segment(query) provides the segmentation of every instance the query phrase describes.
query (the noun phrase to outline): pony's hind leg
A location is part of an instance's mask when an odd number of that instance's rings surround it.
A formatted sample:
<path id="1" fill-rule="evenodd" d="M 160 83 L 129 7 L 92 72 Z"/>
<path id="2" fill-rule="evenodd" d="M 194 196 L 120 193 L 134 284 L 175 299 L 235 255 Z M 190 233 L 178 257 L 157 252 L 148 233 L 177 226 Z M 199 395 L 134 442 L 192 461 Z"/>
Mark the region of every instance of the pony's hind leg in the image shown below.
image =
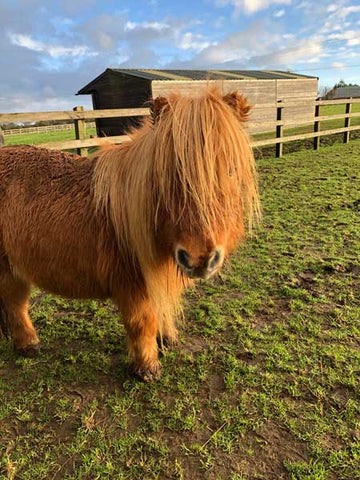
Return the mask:
<path id="1" fill-rule="evenodd" d="M 157 336 L 158 328 L 158 320 L 150 301 L 145 298 L 135 300 L 127 299 L 126 306 L 122 305 L 122 309 L 127 336 L 129 352 L 135 374 L 143 380 L 149 382 L 160 378 L 160 364 L 158 358 Z"/>
<path id="2" fill-rule="evenodd" d="M 39 350 L 39 340 L 28 314 L 30 288 L 28 284 L 22 280 L 14 276 L 8 268 L 5 271 L 0 269 L 0 326 L 4 334 L 12 337 L 15 349 L 21 354 L 27 356 L 35 356 Z"/>

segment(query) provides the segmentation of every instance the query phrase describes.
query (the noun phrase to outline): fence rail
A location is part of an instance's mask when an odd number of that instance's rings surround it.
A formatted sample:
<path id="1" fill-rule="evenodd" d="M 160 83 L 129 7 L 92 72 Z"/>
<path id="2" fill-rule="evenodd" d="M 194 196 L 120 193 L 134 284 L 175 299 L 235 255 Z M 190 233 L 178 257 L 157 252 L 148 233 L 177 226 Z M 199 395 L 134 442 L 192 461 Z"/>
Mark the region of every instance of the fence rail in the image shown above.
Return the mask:
<path id="1" fill-rule="evenodd" d="M 74 130 L 74 123 L 67 123 L 69 124 L 47 125 L 42 126 L 24 127 L 5 129 L 3 131 L 4 136 L 16 135 L 20 135 L 36 133 L 59 131 Z M 87 122 L 86 125 L 87 128 L 95 128 L 96 125 L 95 122 Z"/>
<path id="2" fill-rule="evenodd" d="M 314 100 L 310 101 L 302 100 L 286 100 L 254 106 L 255 109 L 261 108 L 263 109 L 276 107 L 276 116 L 273 121 L 255 122 L 249 122 L 249 127 L 264 126 L 275 129 L 276 134 L 275 138 L 252 141 L 252 147 L 258 147 L 272 145 L 276 145 L 276 156 L 280 157 L 282 153 L 282 147 L 285 142 L 314 138 L 314 149 L 318 149 L 320 144 L 320 137 L 334 134 L 343 133 L 345 144 L 350 140 L 350 132 L 360 130 L 360 125 L 350 126 L 351 118 L 360 117 L 360 112 L 352 113 L 351 106 L 360 102 L 360 98 L 350 98 L 339 100 Z M 109 118 L 139 116 L 146 116 L 150 113 L 148 108 L 117 109 L 95 110 L 85 111 L 80 107 L 75 107 L 73 111 L 68 111 L 0 114 L 0 124 L 31 121 L 72 120 L 74 124 L 75 135 L 76 139 L 60 142 L 40 143 L 44 147 L 61 150 L 76 149 L 80 155 L 86 155 L 88 147 L 95 147 L 110 143 L 117 144 L 129 141 L 129 137 L 125 135 L 97 138 L 85 138 L 85 128 L 88 120 L 102 118 Z M 298 120 L 283 122 L 283 112 L 287 107 L 304 106 L 314 106 L 314 116 L 310 119 L 302 121 Z M 301 125 L 313 125 L 313 132 L 294 135 L 284 136 L 284 127 Z M 327 105 L 340 105 L 345 105 L 345 114 L 320 115 L 320 107 Z M 344 119 L 344 127 L 336 128 L 320 131 L 320 125 L 322 121 Z M 0 146 L 4 142 L 0 127 Z"/>
<path id="3" fill-rule="evenodd" d="M 46 121 L 57 120 L 82 120 L 102 118 L 124 117 L 149 115 L 150 112 L 148 108 L 134 108 L 130 109 L 110 109 L 100 110 L 78 111 L 77 110 L 69 111 L 33 112 L 19 113 L 0 113 L 0 124 L 8 123 L 21 122 Z"/>

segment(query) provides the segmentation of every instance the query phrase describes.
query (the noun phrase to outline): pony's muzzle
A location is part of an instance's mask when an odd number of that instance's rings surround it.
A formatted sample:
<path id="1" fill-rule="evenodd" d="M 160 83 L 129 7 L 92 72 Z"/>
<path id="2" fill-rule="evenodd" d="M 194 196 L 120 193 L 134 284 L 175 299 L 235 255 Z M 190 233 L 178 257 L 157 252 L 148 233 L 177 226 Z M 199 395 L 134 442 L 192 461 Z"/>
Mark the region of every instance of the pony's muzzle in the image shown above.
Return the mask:
<path id="1" fill-rule="evenodd" d="M 223 248 L 216 248 L 206 256 L 202 256 L 195 260 L 192 258 L 190 253 L 182 247 L 177 247 L 175 254 L 175 258 L 176 262 L 181 269 L 189 278 L 196 279 L 207 279 L 214 275 L 221 267 L 223 263 L 224 257 Z"/>

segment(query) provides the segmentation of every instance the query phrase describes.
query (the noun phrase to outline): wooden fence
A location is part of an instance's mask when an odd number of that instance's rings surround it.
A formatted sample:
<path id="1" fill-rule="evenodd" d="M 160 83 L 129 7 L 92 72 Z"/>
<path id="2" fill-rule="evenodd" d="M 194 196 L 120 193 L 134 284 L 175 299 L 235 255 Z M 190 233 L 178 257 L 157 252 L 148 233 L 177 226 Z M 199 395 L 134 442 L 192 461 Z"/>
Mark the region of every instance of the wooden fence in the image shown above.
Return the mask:
<path id="1" fill-rule="evenodd" d="M 344 133 L 343 139 L 345 143 L 349 142 L 351 131 L 360 130 L 360 125 L 350 126 L 351 118 L 360 117 L 360 112 L 351 112 L 352 104 L 360 103 L 360 98 L 356 99 L 328 100 L 316 100 L 311 102 L 305 100 L 293 101 L 282 101 L 255 106 L 255 108 L 267 109 L 276 107 L 276 120 L 269 122 L 249 122 L 249 130 L 262 126 L 270 131 L 275 128 L 275 138 L 269 138 L 251 142 L 253 147 L 258 147 L 272 145 L 276 145 L 276 157 L 282 156 L 283 143 L 312 138 L 314 149 L 318 149 L 320 144 L 320 137 L 335 134 Z M 42 143 L 41 146 L 53 149 L 65 150 L 76 149 L 79 155 L 87 155 L 87 149 L 109 143 L 119 144 L 129 140 L 128 136 L 124 135 L 107 137 L 86 138 L 86 124 L 85 120 L 103 118 L 142 116 L 149 115 L 149 108 L 93 110 L 86 111 L 81 107 L 76 107 L 71 111 L 64 111 L 29 113 L 22 113 L 0 114 L 0 125 L 8 123 L 32 121 L 73 120 L 75 129 L 75 140 L 58 142 Z M 283 110 L 288 107 L 309 105 L 310 102 L 314 108 L 314 119 L 302 122 L 298 120 L 283 122 Z M 300 125 L 313 124 L 313 132 L 284 136 L 284 127 L 296 127 Z M 345 113 L 332 115 L 320 115 L 320 107 L 327 105 L 336 105 L 338 104 L 346 105 Z M 320 131 L 321 121 L 344 119 L 344 127 Z M 1 145 L 1 127 L 0 129 L 0 147 Z"/>

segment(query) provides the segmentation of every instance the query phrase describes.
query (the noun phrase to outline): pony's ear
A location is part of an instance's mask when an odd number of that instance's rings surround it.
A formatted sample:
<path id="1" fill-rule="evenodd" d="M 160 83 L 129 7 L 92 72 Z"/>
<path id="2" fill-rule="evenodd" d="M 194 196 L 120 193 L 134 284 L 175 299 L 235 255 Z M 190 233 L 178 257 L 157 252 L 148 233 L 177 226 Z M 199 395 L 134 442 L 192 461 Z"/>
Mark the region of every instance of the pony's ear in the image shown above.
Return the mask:
<path id="1" fill-rule="evenodd" d="M 153 100 L 150 101 L 150 112 L 153 123 L 155 124 L 162 111 L 169 105 L 168 100 L 164 97 L 159 96 Z"/>
<path id="2" fill-rule="evenodd" d="M 236 91 L 223 95 L 224 102 L 228 104 L 234 111 L 236 115 L 241 122 L 244 122 L 248 120 L 248 115 L 251 107 L 248 103 L 246 98 L 241 94 Z"/>

